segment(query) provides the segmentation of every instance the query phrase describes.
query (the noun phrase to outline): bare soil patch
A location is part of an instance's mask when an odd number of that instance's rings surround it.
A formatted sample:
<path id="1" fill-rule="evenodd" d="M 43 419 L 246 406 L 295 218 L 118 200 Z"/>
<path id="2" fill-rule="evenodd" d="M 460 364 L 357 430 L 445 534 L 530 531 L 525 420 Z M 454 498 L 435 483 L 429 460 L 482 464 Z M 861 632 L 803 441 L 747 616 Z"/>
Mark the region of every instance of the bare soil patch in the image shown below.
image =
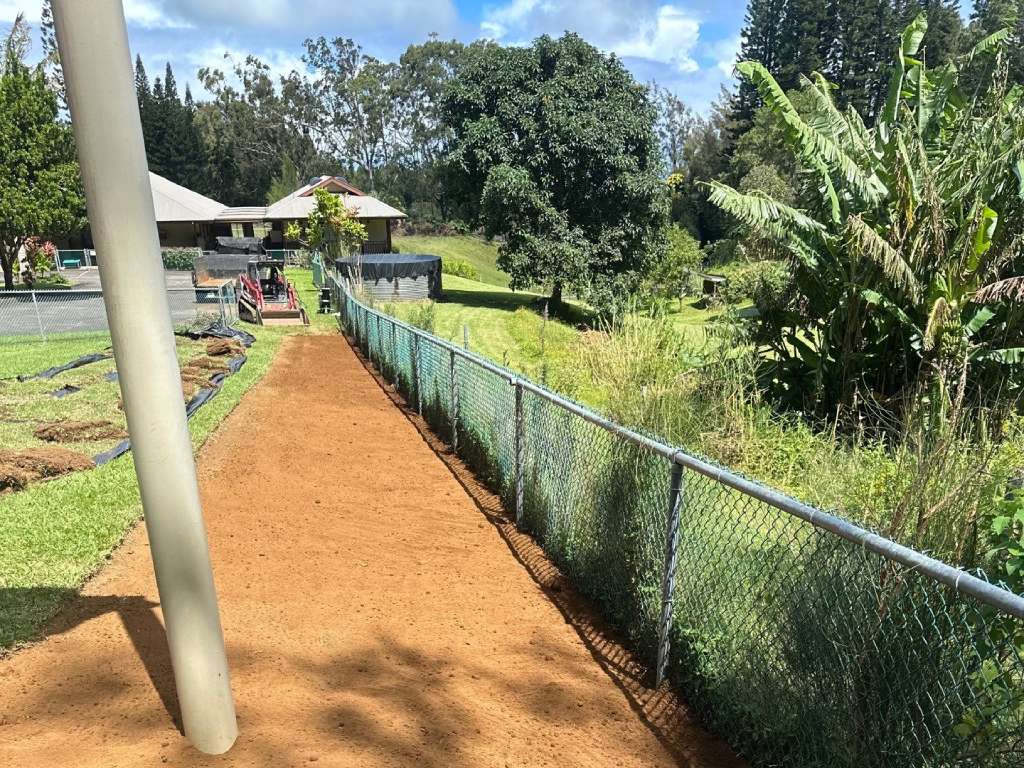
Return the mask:
<path id="1" fill-rule="evenodd" d="M 735 758 L 696 728 L 687 732 L 681 749 L 662 738 L 645 709 L 594 656 L 603 641 L 599 629 L 584 629 L 551 599 L 553 585 L 523 566 L 496 526 L 412 424 L 382 391 L 341 336 L 298 336 L 287 339 L 271 371 L 247 396 L 200 453 L 200 481 L 240 725 L 240 738 L 229 754 L 211 759 L 194 752 L 175 729 L 177 708 L 144 526 L 135 529 L 107 567 L 54 623 L 49 639 L 0 662 L 0 764 L 26 768 L 122 766 L 413 766 L 427 768 L 649 766 L 736 766 Z M 627 653 L 614 663 L 631 669 Z"/>
<path id="2" fill-rule="evenodd" d="M 97 441 L 104 440 L 119 440 L 128 436 L 127 430 L 106 420 L 96 420 L 92 421 L 69 421 L 40 424 L 34 431 L 34 436 L 41 440 L 60 443 Z"/>
<path id="3" fill-rule="evenodd" d="M 17 451 L 0 449 L 0 492 L 20 490 L 33 482 L 95 467 L 93 460 L 75 451 L 58 447 L 47 447 Z"/>
<path id="4" fill-rule="evenodd" d="M 208 342 L 206 348 L 206 354 L 211 357 L 224 356 L 236 356 L 244 353 L 245 349 L 244 345 L 236 339 L 215 339 Z"/>

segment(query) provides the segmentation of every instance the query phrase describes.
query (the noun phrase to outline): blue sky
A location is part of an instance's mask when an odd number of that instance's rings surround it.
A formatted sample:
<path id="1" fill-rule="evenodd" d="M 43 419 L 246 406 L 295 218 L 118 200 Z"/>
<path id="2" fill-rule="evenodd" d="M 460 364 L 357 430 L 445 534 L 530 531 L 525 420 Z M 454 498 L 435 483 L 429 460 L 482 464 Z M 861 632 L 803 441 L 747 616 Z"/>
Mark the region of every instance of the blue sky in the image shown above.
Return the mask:
<path id="1" fill-rule="evenodd" d="M 335 0 L 247 0 L 124 0 L 133 52 L 141 54 L 151 78 L 161 72 L 165 61 L 170 61 L 180 85 L 190 81 L 197 99 L 203 91 L 196 86 L 195 73 L 200 66 L 222 66 L 225 51 L 238 57 L 253 52 L 281 73 L 301 66 L 302 41 L 308 36 L 351 37 L 370 54 L 393 61 L 409 43 L 422 41 L 431 32 L 468 41 L 486 36 L 507 44 L 525 43 L 542 33 L 557 35 L 566 30 L 575 31 L 604 51 L 615 52 L 640 81 L 658 80 L 698 111 L 706 111 L 723 83 L 730 84 L 746 0 L 694 0 L 622 2 L 615 0 L 380 0 L 363 3 L 342 3 Z M 22 10 L 30 21 L 38 21 L 41 4 L 38 0 L 0 0 L 0 27 L 4 27 Z"/>

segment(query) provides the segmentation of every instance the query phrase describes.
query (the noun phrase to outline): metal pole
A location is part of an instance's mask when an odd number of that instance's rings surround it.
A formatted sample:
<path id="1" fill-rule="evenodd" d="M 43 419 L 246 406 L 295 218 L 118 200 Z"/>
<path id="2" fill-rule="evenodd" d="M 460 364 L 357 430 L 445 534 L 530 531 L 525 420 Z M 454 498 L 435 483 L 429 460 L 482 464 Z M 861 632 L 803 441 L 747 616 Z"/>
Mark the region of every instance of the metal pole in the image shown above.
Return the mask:
<path id="1" fill-rule="evenodd" d="M 680 511 L 682 499 L 682 476 L 683 466 L 673 462 L 671 473 L 664 567 L 662 583 L 661 612 L 659 627 L 659 639 L 656 672 L 656 686 L 660 686 L 664 678 L 670 645 L 669 632 L 671 627 L 680 531 Z"/>
<path id="2" fill-rule="evenodd" d="M 187 428 L 167 292 L 165 285 L 123 9 L 120 0 L 53 0 L 53 13 L 93 237 L 104 256 L 98 267 L 130 436 L 185 735 L 198 750 L 215 755 L 227 751 L 237 738 L 237 727 L 190 436 Z"/>
<path id="3" fill-rule="evenodd" d="M 523 404 L 523 389 L 520 383 L 516 380 L 515 387 L 515 513 L 517 527 L 522 527 L 524 512 L 525 451 L 524 450 L 525 424 Z"/>
<path id="4" fill-rule="evenodd" d="M 397 351 L 397 326 L 393 321 L 391 324 L 391 343 L 391 351 L 392 363 L 394 370 L 394 387 L 397 393 L 399 388 L 399 371 Z"/>
<path id="5" fill-rule="evenodd" d="M 422 384 L 420 356 L 420 336 L 417 334 L 413 334 L 413 364 L 417 402 L 417 408 L 418 414 L 422 417 L 423 412 L 422 401 Z"/>
<path id="6" fill-rule="evenodd" d="M 450 350 L 450 392 L 451 414 L 451 427 L 453 452 L 457 453 L 458 445 L 459 394 L 456 376 L 456 356 L 454 350 Z"/>
<path id="7" fill-rule="evenodd" d="M 468 351 L 469 349 L 469 334 L 468 325 L 463 324 L 464 349 Z"/>
<path id="8" fill-rule="evenodd" d="M 44 343 L 47 339 L 39 308 L 35 291 L 33 290 L 31 294 L 40 333 Z"/>

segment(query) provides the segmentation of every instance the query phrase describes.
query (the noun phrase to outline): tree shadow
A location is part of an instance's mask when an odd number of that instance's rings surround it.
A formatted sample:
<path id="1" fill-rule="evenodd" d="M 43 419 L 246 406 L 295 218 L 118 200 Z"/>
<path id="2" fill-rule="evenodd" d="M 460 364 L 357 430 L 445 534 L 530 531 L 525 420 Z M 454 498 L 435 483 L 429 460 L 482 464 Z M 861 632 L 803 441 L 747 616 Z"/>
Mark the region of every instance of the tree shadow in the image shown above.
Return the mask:
<path id="1" fill-rule="evenodd" d="M 498 291 L 454 289 L 445 288 L 440 303 L 458 304 L 466 307 L 514 311 L 523 307 L 542 316 L 546 303 L 549 307 L 549 317 L 574 326 L 593 325 L 595 317 L 587 308 L 574 302 L 564 301 L 557 307 L 548 304 L 549 299 L 544 296 L 531 293 L 518 293 L 507 291 Z"/>
<path id="2" fill-rule="evenodd" d="M 38 640 L 72 631 L 80 625 L 109 613 L 117 614 L 163 706 L 179 733 L 183 733 L 183 729 L 164 626 L 153 610 L 160 605 L 140 595 L 128 596 L 107 596 L 79 595 L 72 589 L 44 587 L 0 588 L 0 616 L 13 616 L 28 617 L 27 621 L 42 611 L 51 612 L 55 605 L 66 604 L 42 629 L 32 640 Z"/>
<path id="3" fill-rule="evenodd" d="M 669 751 L 680 766 L 687 768 L 745 768 L 746 764 L 725 742 L 709 733 L 684 699 L 666 682 L 659 688 L 654 687 L 653 672 L 629 648 L 618 632 L 608 624 L 547 556 L 541 547 L 530 535 L 519 530 L 500 497 L 484 485 L 471 470 L 429 426 L 393 387 L 381 377 L 357 347 L 353 345 L 355 354 L 385 393 L 415 427 L 424 441 L 446 466 L 484 516 L 494 527 L 514 556 L 574 630 L 593 658 L 622 693 L 639 719 Z"/>

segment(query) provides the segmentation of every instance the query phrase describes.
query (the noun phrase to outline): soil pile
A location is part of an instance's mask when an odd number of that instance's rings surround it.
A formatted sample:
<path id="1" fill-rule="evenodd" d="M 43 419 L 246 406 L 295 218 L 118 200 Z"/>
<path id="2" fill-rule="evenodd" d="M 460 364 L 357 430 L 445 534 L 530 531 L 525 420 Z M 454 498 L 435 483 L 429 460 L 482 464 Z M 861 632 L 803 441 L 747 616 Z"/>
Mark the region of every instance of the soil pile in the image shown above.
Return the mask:
<path id="1" fill-rule="evenodd" d="M 106 420 L 96 420 L 94 421 L 69 421 L 40 424 L 34 431 L 34 435 L 38 439 L 50 442 L 66 443 L 73 442 L 84 442 L 114 439 L 119 440 L 128 436 L 127 430 Z"/>
<path id="2" fill-rule="evenodd" d="M 235 339 L 215 339 L 208 343 L 206 349 L 207 355 L 211 357 L 224 356 L 234 357 L 243 354 L 245 350 L 244 345 L 239 341 Z"/>
<path id="3" fill-rule="evenodd" d="M 89 458 L 71 450 L 55 447 L 48 447 L 18 451 L 0 449 L 0 492 L 23 489 L 31 483 L 43 479 L 55 477 L 77 471 L 93 468 L 95 463 Z"/>

